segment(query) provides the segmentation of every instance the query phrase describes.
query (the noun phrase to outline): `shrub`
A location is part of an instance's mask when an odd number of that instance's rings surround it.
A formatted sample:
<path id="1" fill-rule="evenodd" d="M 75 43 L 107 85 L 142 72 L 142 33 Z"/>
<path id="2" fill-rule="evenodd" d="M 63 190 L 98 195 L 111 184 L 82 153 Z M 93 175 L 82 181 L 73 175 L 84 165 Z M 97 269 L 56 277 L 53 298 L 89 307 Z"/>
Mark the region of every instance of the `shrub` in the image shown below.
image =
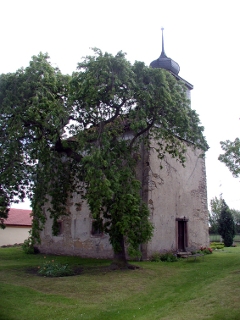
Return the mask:
<path id="1" fill-rule="evenodd" d="M 42 265 L 38 267 L 38 274 L 48 277 L 60 277 L 69 276 L 73 275 L 73 271 L 69 268 L 68 264 L 63 265 L 58 263 L 54 262 L 54 260 L 50 260 L 52 261 L 47 261 L 42 264 Z"/>
<path id="2" fill-rule="evenodd" d="M 198 253 L 211 254 L 213 250 L 210 248 L 205 247 L 201 247 L 201 248 L 198 252 Z"/>
<path id="3" fill-rule="evenodd" d="M 223 200 L 222 204 L 222 208 L 219 219 L 218 220 L 218 231 L 221 236 L 222 236 L 224 243 L 224 244 L 226 247 L 230 247 L 233 243 L 233 239 L 236 233 L 234 220 L 231 212 L 224 200 Z"/>
<path id="4" fill-rule="evenodd" d="M 150 260 L 150 261 L 155 262 L 160 262 L 161 261 L 160 257 L 160 253 L 158 252 L 154 252 L 151 257 Z"/>
<path id="5" fill-rule="evenodd" d="M 39 253 L 39 249 L 34 246 L 35 242 L 33 239 L 33 238 L 31 235 L 27 238 L 29 239 L 26 239 L 22 245 L 22 247 L 23 251 L 27 254 L 35 254 Z"/>
<path id="6" fill-rule="evenodd" d="M 210 244 L 210 248 L 213 249 L 223 249 L 224 247 L 224 243 L 214 242 Z"/>
<path id="7" fill-rule="evenodd" d="M 226 232 L 224 240 L 224 244 L 227 248 L 228 247 L 232 246 L 233 242 L 233 236 L 231 232 Z"/>
<path id="8" fill-rule="evenodd" d="M 26 239 L 22 245 L 22 247 L 23 251 L 27 254 L 33 254 L 35 253 L 34 250 L 33 242 L 31 237 L 27 238 L 29 239 Z"/>
<path id="9" fill-rule="evenodd" d="M 161 262 L 159 261 L 168 262 L 176 262 L 178 260 L 177 257 L 177 252 L 173 251 L 165 251 L 163 252 L 157 252 L 153 253 L 152 257 L 151 257 L 150 261 L 155 262 Z"/>

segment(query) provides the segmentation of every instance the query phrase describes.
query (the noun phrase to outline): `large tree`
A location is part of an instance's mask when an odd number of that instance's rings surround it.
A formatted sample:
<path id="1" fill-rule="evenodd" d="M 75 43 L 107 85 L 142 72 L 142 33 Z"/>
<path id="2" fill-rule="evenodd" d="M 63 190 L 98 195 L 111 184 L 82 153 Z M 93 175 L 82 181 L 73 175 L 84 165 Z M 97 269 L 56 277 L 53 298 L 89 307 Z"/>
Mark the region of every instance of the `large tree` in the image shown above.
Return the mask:
<path id="1" fill-rule="evenodd" d="M 157 151 L 161 159 L 167 153 L 184 164 L 187 147 L 198 148 L 204 151 L 208 148 L 198 116 L 191 108 L 186 95 L 186 88 L 183 82 L 179 82 L 166 70 L 149 68 L 141 62 L 136 62 L 132 66 L 121 51 L 116 56 L 94 49 L 94 56 L 88 56 L 78 66 L 78 71 L 71 76 L 62 75 L 59 70 L 51 66 L 48 55 L 42 53 L 33 57 L 28 68 L 19 70 L 15 73 L 0 76 L 0 104 L 1 112 L 0 125 L 1 129 L 0 138 L 0 168 L 1 172 L 0 191 L 0 208 L 2 217 L 6 217 L 8 205 L 18 197 L 23 200 L 26 195 L 31 199 L 34 218 L 33 238 L 39 241 L 39 231 L 44 227 L 45 217 L 41 209 L 50 197 L 51 201 L 50 214 L 53 219 L 53 232 L 57 232 L 57 219 L 66 213 L 67 200 L 73 192 L 81 193 L 88 203 L 93 217 L 109 236 L 115 253 L 115 259 L 125 261 L 124 247 L 127 243 L 129 252 L 134 255 L 138 254 L 139 244 L 149 240 L 152 233 L 152 226 L 148 219 L 149 215 L 148 207 L 142 200 L 140 196 L 141 183 L 136 178 L 135 170 L 141 143 L 147 145 L 152 138 L 159 142 Z"/>

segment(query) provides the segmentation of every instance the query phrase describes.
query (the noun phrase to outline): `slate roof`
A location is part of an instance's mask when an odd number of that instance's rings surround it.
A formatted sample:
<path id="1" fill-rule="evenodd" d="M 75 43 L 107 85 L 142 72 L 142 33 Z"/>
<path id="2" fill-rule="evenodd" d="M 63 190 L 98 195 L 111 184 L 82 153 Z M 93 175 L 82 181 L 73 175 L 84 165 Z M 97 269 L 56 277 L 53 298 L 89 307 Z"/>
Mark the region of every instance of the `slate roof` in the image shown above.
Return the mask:
<path id="1" fill-rule="evenodd" d="M 174 75 L 178 75 L 179 71 L 180 71 L 180 67 L 177 62 L 168 57 L 167 56 L 164 49 L 164 43 L 163 32 L 164 28 L 162 28 L 162 50 L 161 54 L 159 58 L 151 62 L 150 66 L 153 68 L 162 68 L 171 71 Z"/>
<path id="2" fill-rule="evenodd" d="M 30 215 L 32 211 L 31 210 L 19 209 L 10 208 L 8 215 L 8 217 L 5 221 L 4 219 L 4 223 L 7 227 L 8 225 L 25 226 L 31 226 L 32 224 L 32 218 Z"/>
<path id="3" fill-rule="evenodd" d="M 164 49 L 164 43 L 163 30 L 164 30 L 162 27 L 162 50 L 161 54 L 159 58 L 151 62 L 150 66 L 153 68 L 160 68 L 168 70 L 177 80 L 179 80 L 183 81 L 188 89 L 191 90 L 193 89 L 193 85 L 188 82 L 179 76 L 178 74 L 180 70 L 180 68 L 179 64 L 172 59 L 168 57 L 167 56 Z"/>

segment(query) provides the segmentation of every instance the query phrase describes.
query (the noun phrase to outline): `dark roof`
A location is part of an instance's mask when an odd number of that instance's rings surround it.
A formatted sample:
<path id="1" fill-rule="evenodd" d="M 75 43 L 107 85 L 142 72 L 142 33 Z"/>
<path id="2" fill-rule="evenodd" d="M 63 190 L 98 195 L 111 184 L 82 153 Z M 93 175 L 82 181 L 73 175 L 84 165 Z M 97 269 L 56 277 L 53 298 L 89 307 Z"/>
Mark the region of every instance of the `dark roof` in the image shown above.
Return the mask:
<path id="1" fill-rule="evenodd" d="M 8 215 L 8 217 L 5 221 L 4 219 L 4 223 L 7 227 L 8 225 L 25 226 L 31 226 L 32 224 L 32 216 L 29 215 L 33 212 L 30 210 L 20 209 L 10 208 Z"/>
<path id="2" fill-rule="evenodd" d="M 193 85 L 185 80 L 185 79 L 182 78 L 178 75 L 174 74 L 171 72 L 176 79 L 180 81 L 183 81 L 188 89 L 191 90 L 193 89 Z"/>
<path id="3" fill-rule="evenodd" d="M 176 62 L 170 58 L 165 54 L 164 45 L 163 31 L 164 29 L 162 27 L 162 50 L 161 54 L 159 58 L 151 62 L 150 66 L 153 68 L 162 68 L 172 72 L 173 74 L 178 75 L 179 71 L 180 71 L 180 67 L 177 62 Z"/>
<path id="4" fill-rule="evenodd" d="M 179 80 L 183 81 L 189 90 L 193 89 L 193 85 L 188 82 L 180 77 L 178 74 L 180 70 L 180 68 L 179 64 L 172 59 L 168 57 L 167 56 L 164 49 L 164 45 L 163 30 L 164 30 L 162 27 L 162 50 L 161 54 L 159 58 L 151 62 L 150 65 L 153 68 L 162 68 L 167 70 L 171 72 L 176 79 Z"/>

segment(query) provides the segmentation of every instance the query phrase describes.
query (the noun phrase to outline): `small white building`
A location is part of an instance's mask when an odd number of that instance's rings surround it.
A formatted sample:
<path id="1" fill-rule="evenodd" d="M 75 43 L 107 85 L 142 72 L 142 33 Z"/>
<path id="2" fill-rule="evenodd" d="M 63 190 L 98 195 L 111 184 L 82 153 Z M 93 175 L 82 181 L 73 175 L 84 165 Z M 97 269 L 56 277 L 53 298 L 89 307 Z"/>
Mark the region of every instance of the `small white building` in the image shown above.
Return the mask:
<path id="1" fill-rule="evenodd" d="M 5 221 L 4 219 L 4 224 L 6 225 L 6 229 L 0 229 L 0 246 L 7 245 L 11 245 L 23 243 L 29 236 L 29 231 L 30 231 L 32 227 L 32 223 L 31 210 L 19 209 L 10 208 L 9 212 L 8 217 Z"/>

